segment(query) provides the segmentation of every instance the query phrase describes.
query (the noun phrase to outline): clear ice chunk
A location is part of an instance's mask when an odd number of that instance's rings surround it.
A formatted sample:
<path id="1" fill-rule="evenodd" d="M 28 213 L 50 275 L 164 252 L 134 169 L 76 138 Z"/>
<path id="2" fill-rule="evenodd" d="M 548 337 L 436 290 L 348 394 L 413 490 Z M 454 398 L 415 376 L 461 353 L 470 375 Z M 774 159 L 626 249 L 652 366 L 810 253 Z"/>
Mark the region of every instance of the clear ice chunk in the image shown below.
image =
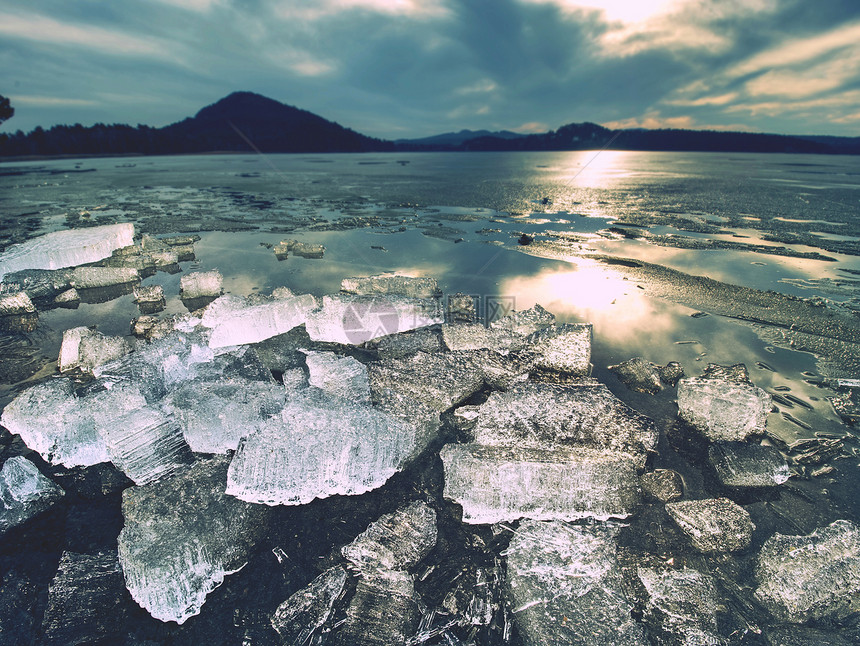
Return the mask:
<path id="1" fill-rule="evenodd" d="M 435 547 L 437 539 L 436 512 L 423 502 L 416 501 L 392 513 L 383 515 L 373 523 L 351 543 L 341 548 L 342 555 L 361 573 L 379 570 L 406 570 L 415 566 Z"/>
<path id="2" fill-rule="evenodd" d="M 174 621 L 180 624 L 199 612 L 208 594 L 221 584 L 226 576 L 241 569 L 247 562 L 252 548 L 266 529 L 269 511 L 264 507 L 245 503 L 223 493 L 227 467 L 226 457 L 198 462 L 177 472 L 171 477 L 150 485 L 131 487 L 123 492 L 122 507 L 124 526 L 118 537 L 118 551 L 126 586 L 134 600 L 155 618 L 163 622 Z"/>
<path id="3" fill-rule="evenodd" d="M 310 293 L 256 305 L 222 312 L 212 330 L 208 346 L 215 348 L 256 343 L 287 332 L 305 322 L 309 314 L 316 306 L 316 300 Z M 203 325 L 209 325 L 215 317 L 204 318 Z"/>
<path id="4" fill-rule="evenodd" d="M 764 433 L 768 413 L 771 407 L 771 397 L 766 391 L 750 384 L 708 377 L 683 379 L 679 381 L 677 395 L 680 418 L 693 427 L 711 441 L 742 441 L 753 435 Z"/>
<path id="5" fill-rule="evenodd" d="M 444 318 L 440 302 L 434 299 L 415 299 L 396 295 L 366 296 L 340 294 L 323 296 L 320 308 L 308 316 L 306 328 L 311 340 L 356 345 L 388 335 L 442 323 Z"/>
<path id="6" fill-rule="evenodd" d="M 518 335 L 507 329 L 501 329 L 489 328 L 479 323 L 456 323 L 442 325 L 442 337 L 446 347 L 452 351 L 487 349 L 502 353 L 518 349 L 523 345 L 525 337 Z"/>
<path id="7" fill-rule="evenodd" d="M 392 294 L 421 299 L 434 298 L 442 295 L 436 279 L 427 277 L 413 277 L 398 275 L 389 275 L 384 274 L 375 276 L 346 278 L 341 281 L 341 290 L 347 293 L 359 295 L 388 295 Z"/>
<path id="8" fill-rule="evenodd" d="M 609 366 L 609 370 L 615 373 L 619 380 L 632 391 L 654 394 L 662 390 L 662 382 L 658 367 L 641 357 L 635 357 L 613 366 Z"/>
<path id="9" fill-rule="evenodd" d="M 639 567 L 638 576 L 648 594 L 648 599 L 645 611 L 646 618 L 677 639 L 677 643 L 692 646 L 696 645 L 703 646 L 708 645 L 719 646 L 728 643 L 718 635 L 717 613 L 721 606 L 716 586 L 712 578 L 695 570 L 686 568 L 678 570 L 659 571 L 655 569 Z"/>
<path id="10" fill-rule="evenodd" d="M 271 619 L 271 624 L 285 644 L 304 644 L 309 643 L 315 631 L 321 628 L 333 615 L 336 603 L 345 592 L 348 575 L 342 567 L 338 566 L 325 571 L 305 587 L 292 595 L 278 607 Z"/>
<path id="11" fill-rule="evenodd" d="M 291 397 L 281 414 L 263 422 L 258 431 L 242 441 L 230 465 L 227 484 L 227 493 L 246 501 L 271 505 L 298 505 L 337 494 L 344 495 L 361 494 L 381 486 L 424 447 L 419 445 L 419 429 L 372 407 L 333 397 L 315 388 L 310 388 Z"/>
<path id="12" fill-rule="evenodd" d="M 58 269 L 92 263 L 109 257 L 114 250 L 133 244 L 134 226 L 131 222 L 78 229 L 53 232 L 11 247 L 0 255 L 0 281 L 8 273 L 28 269 Z"/>
<path id="13" fill-rule="evenodd" d="M 515 532 L 507 550 L 506 593 L 523 642 L 526 646 L 574 644 L 603 645 L 617 644 L 644 645 L 649 643 L 643 630 L 631 617 L 633 606 L 624 592 L 621 568 L 616 556 L 618 528 L 601 524 L 582 527 L 568 525 L 559 521 L 547 522 L 524 521 Z"/>
<path id="14" fill-rule="evenodd" d="M 729 552 L 740 551 L 749 547 L 755 527 L 748 512 L 741 506 L 726 498 L 691 500 L 667 503 L 665 507 L 667 512 L 688 537 L 695 548 L 703 552 Z"/>
<path id="15" fill-rule="evenodd" d="M 528 362 L 531 370 L 569 377 L 582 377 L 590 374 L 591 366 L 592 325 L 588 324 L 554 324 L 538 330 L 527 337 L 522 351 L 523 359 Z"/>
<path id="16" fill-rule="evenodd" d="M 777 619 L 784 622 L 801 623 L 811 620 L 824 619 L 839 620 L 850 614 L 855 606 L 860 587 L 860 529 L 852 521 L 838 520 L 829 525 L 818 529 L 806 536 L 788 536 L 776 533 L 765 542 L 759 554 L 755 572 L 759 586 L 754 594 Z"/>
<path id="17" fill-rule="evenodd" d="M 653 421 L 630 408 L 613 395 L 605 385 L 560 385 L 527 382 L 513 386 L 508 392 L 492 392 L 486 402 L 480 406 L 471 433 L 475 442 L 483 445 L 547 448 L 566 446 L 586 446 L 628 453 L 636 457 L 642 467 L 648 453 L 656 449 L 659 434 Z"/>
<path id="18" fill-rule="evenodd" d="M 321 352 L 304 350 L 309 374 L 309 384 L 318 388 L 332 395 L 349 400 L 369 404 L 371 395 L 367 369 L 365 365 L 352 357 L 347 356 L 341 357 L 332 352 Z"/>
<path id="19" fill-rule="evenodd" d="M 765 488 L 778 486 L 786 482 L 791 474 L 788 464 L 778 449 L 774 447 L 744 442 L 720 442 L 710 445 L 708 452 L 708 459 L 719 480 L 724 486 L 734 488 Z"/>
<path id="20" fill-rule="evenodd" d="M 216 270 L 204 272 L 195 272 L 184 275 L 180 280 L 180 295 L 182 299 L 188 300 L 192 300 L 204 298 L 216 297 L 221 294 L 223 282 L 223 276 Z"/>
<path id="21" fill-rule="evenodd" d="M 340 646 L 383 646 L 402 645 L 406 643 L 406 639 L 415 633 L 421 616 L 419 600 L 415 591 L 413 578 L 406 572 L 399 570 L 379 570 L 365 573 L 359 578 L 354 595 L 347 610 L 343 626 L 335 636 L 334 643 Z"/>
<path id="22" fill-rule="evenodd" d="M 92 372 L 95 367 L 118 359 L 126 355 L 132 349 L 124 337 L 106 336 L 96 331 L 86 327 L 77 327 L 69 329 L 64 332 L 58 360 L 58 365 L 60 372 L 64 372 L 76 369 L 86 372 Z"/>
<path id="23" fill-rule="evenodd" d="M 224 453 L 237 450 L 241 438 L 253 432 L 259 424 L 282 410 L 286 400 L 286 391 L 281 384 L 265 381 L 255 381 L 237 376 L 208 380 L 195 380 L 184 383 L 166 397 L 161 403 L 162 409 L 173 414 L 179 423 L 186 441 L 192 450 L 199 453 Z"/>
<path id="24" fill-rule="evenodd" d="M 474 444 L 447 444 L 440 452 L 445 474 L 444 496 L 463 506 L 463 521 L 472 524 L 488 524 L 525 518 L 544 520 L 574 520 L 584 518 L 607 519 L 611 517 L 625 517 L 632 513 L 640 500 L 635 461 L 630 455 L 579 447 L 548 450 L 522 447 L 481 446 Z"/>
<path id="25" fill-rule="evenodd" d="M 34 464 L 22 456 L 8 458 L 0 470 L 0 535 L 48 509 L 64 495 L 63 490 L 42 474 Z"/>

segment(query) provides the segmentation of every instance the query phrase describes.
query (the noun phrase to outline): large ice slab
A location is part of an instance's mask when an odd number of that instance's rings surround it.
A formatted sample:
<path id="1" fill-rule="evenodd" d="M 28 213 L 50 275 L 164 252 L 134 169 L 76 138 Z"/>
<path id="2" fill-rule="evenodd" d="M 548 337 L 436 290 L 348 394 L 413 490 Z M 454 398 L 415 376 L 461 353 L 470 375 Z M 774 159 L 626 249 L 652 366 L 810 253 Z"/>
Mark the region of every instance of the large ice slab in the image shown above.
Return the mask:
<path id="1" fill-rule="evenodd" d="M 630 455 L 579 447 L 547 450 L 537 448 L 486 446 L 471 444 L 448 444 L 442 448 L 440 455 L 444 464 L 445 478 L 444 496 L 463 506 L 463 522 L 485 524 L 522 518 L 543 520 L 593 518 L 626 517 L 634 510 L 640 499 L 635 461 Z"/>
<path id="2" fill-rule="evenodd" d="M 312 340 L 356 345 L 391 334 L 442 323 L 444 319 L 441 303 L 434 299 L 417 299 L 394 295 L 370 296 L 339 294 L 323 296 L 321 307 L 310 315 L 306 323 L 307 332 Z"/>
<path id="3" fill-rule="evenodd" d="M 474 426 L 471 431 L 475 442 L 483 445 L 547 448 L 558 446 L 584 446 L 626 452 L 637 457 L 643 466 L 647 453 L 655 450 L 658 438 L 656 426 L 653 421 L 630 408 L 613 395 L 605 385 L 564 386 L 530 382 L 514 385 L 508 392 L 495 392 L 478 408 Z"/>
<path id="4" fill-rule="evenodd" d="M 371 396 L 367 367 L 352 357 L 347 356 L 341 357 L 332 352 L 321 352 L 304 350 L 309 374 L 309 383 L 332 395 L 345 399 L 369 404 Z"/>
<path id="5" fill-rule="evenodd" d="M 507 560 L 506 592 L 524 645 L 531 646 L 574 644 L 591 645 L 625 644 L 630 646 L 649 643 L 643 630 L 631 617 L 633 606 L 623 590 L 621 569 L 616 556 L 616 527 L 602 525 L 575 527 L 558 521 L 548 522 L 525 521 L 516 531 L 506 552 Z"/>
<path id="6" fill-rule="evenodd" d="M 721 646 L 727 642 L 718 635 L 717 613 L 721 606 L 716 586 L 712 578 L 695 570 L 686 568 L 675 570 L 659 571 L 655 569 L 639 567 L 638 576 L 648 594 L 648 599 L 645 612 L 646 618 L 674 637 L 678 643 L 691 646 L 698 645 Z"/>
<path id="7" fill-rule="evenodd" d="M 224 311 L 217 317 L 204 317 L 203 324 L 212 327 L 209 346 L 213 348 L 255 343 L 287 332 L 306 321 L 310 313 L 316 306 L 316 299 L 310 294 L 275 300 L 271 302 Z"/>
<path id="8" fill-rule="evenodd" d="M 848 615 L 856 605 L 860 588 L 860 529 L 852 521 L 838 520 L 829 525 L 818 529 L 806 536 L 786 536 L 778 533 L 769 538 L 761 548 L 755 572 L 759 585 L 754 595 L 781 621 L 799 623 L 817 619 L 841 619 Z"/>
<path id="9" fill-rule="evenodd" d="M 236 376 L 213 379 L 199 379 L 184 383 L 166 397 L 161 403 L 164 410 L 172 413 L 179 422 L 185 439 L 192 450 L 201 453 L 224 453 L 237 450 L 240 439 L 252 433 L 260 423 L 283 410 L 286 399 L 286 392 L 283 385 L 268 381 L 255 381 Z"/>
<path id="10" fill-rule="evenodd" d="M 382 485 L 422 449 L 418 429 L 372 407 L 331 396 L 315 388 L 310 388 L 290 398 L 280 415 L 263 422 L 259 431 L 242 441 L 230 465 L 226 492 L 246 501 L 271 505 L 296 505 L 337 494 L 352 495 L 364 493 Z"/>
<path id="11" fill-rule="evenodd" d="M 52 232 L 9 248 L 0 255 L 0 281 L 8 273 L 28 269 L 58 269 L 96 262 L 110 256 L 114 250 L 133 244 L 134 226 L 131 222 L 80 229 Z"/>
<path id="12" fill-rule="evenodd" d="M 666 510 L 698 550 L 705 552 L 732 552 L 746 549 L 750 544 L 755 527 L 748 512 L 731 500 L 724 498 L 681 501 L 666 504 Z"/>
<path id="13" fill-rule="evenodd" d="M 223 493 L 227 467 L 227 459 L 217 458 L 204 462 L 198 462 L 157 483 L 124 490 L 122 506 L 124 526 L 118 537 L 119 558 L 127 587 L 135 601 L 157 619 L 181 624 L 199 612 L 208 594 L 222 583 L 226 576 L 244 567 L 252 547 L 265 530 L 268 515 L 265 507 L 245 503 Z"/>
<path id="14" fill-rule="evenodd" d="M 413 277 L 398 275 L 382 275 L 346 278 L 341 281 L 341 290 L 347 293 L 359 295 L 389 295 L 394 294 L 414 298 L 424 299 L 437 297 L 441 295 L 436 279 L 427 277 Z"/>
<path id="15" fill-rule="evenodd" d="M 709 377 L 699 377 L 679 380 L 677 393 L 680 418 L 689 424 L 712 441 L 742 441 L 752 435 L 764 433 L 768 413 L 771 407 L 771 397 L 766 391 L 751 384 Z"/>
<path id="16" fill-rule="evenodd" d="M 22 456 L 8 458 L 0 470 L 0 535 L 48 509 L 64 495 L 63 490 L 42 474 L 34 464 Z"/>

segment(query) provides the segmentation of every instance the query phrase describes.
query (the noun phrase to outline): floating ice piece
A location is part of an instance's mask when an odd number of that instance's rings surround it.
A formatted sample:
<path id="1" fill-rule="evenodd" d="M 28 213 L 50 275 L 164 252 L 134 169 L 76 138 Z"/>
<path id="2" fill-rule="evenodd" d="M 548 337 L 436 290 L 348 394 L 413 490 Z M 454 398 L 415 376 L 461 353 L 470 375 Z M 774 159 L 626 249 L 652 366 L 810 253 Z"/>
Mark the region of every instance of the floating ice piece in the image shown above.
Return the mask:
<path id="1" fill-rule="evenodd" d="M 192 300 L 204 298 L 212 298 L 220 296 L 222 290 L 223 280 L 223 276 L 216 270 L 205 272 L 195 272 L 184 275 L 180 280 L 180 295 L 183 300 Z"/>
<path id="2" fill-rule="evenodd" d="M 48 589 L 47 604 L 42 623 L 45 644 L 123 643 L 125 634 L 126 608 L 123 577 L 116 551 L 91 555 L 69 552 L 63 552 L 57 572 Z"/>
<path id="3" fill-rule="evenodd" d="M 613 395 L 605 385 L 563 386 L 540 383 L 526 382 L 513 386 L 508 392 L 495 392 L 482 404 L 471 432 L 475 442 L 486 445 L 549 448 L 560 446 L 584 446 L 626 452 L 636 457 L 642 467 L 648 452 L 655 450 L 658 439 L 658 432 L 653 421 L 631 409 Z"/>
<path id="4" fill-rule="evenodd" d="M 662 390 L 662 381 L 657 367 L 641 357 L 635 357 L 614 366 L 609 366 L 609 370 L 615 373 L 619 380 L 632 391 L 654 394 Z"/>
<path id="5" fill-rule="evenodd" d="M 309 384 L 315 386 L 332 395 L 348 400 L 369 404 L 371 395 L 367 369 L 365 365 L 352 357 L 340 357 L 332 352 L 319 352 L 305 350 L 307 366 L 309 371 Z"/>
<path id="6" fill-rule="evenodd" d="M 806 536 L 786 536 L 778 533 L 769 538 L 762 547 L 756 568 L 756 578 L 760 584 L 754 595 L 781 621 L 800 623 L 816 619 L 842 619 L 851 612 L 860 591 L 860 529 L 852 521 L 838 520 L 829 525 L 818 529 Z"/>
<path id="7" fill-rule="evenodd" d="M 65 331 L 59 355 L 58 364 L 60 372 L 65 372 L 76 369 L 86 372 L 92 372 L 94 368 L 122 357 L 130 351 L 130 346 L 123 337 L 106 336 L 96 331 L 86 327 L 77 327 Z"/>
<path id="8" fill-rule="evenodd" d="M 631 617 L 633 606 L 624 593 L 621 569 L 616 556 L 617 527 L 602 525 L 575 527 L 557 521 L 549 522 L 524 521 L 515 532 L 507 550 L 506 592 L 523 642 L 526 646 L 574 644 L 615 644 L 644 645 L 649 643 L 643 630 Z"/>
<path id="9" fill-rule="evenodd" d="M 162 407 L 173 414 L 180 423 L 185 440 L 193 451 L 201 453 L 224 453 L 237 450 L 240 439 L 252 433 L 260 423 L 283 410 L 287 394 L 282 385 L 266 381 L 255 381 L 235 376 L 219 378 L 215 380 L 195 380 L 185 383 L 168 395 L 162 403 Z"/>
<path id="10" fill-rule="evenodd" d="M 142 314 L 150 314 L 164 310 L 166 303 L 163 287 L 159 285 L 150 285 L 152 286 L 135 287 L 134 292 L 135 300 Z"/>
<path id="11" fill-rule="evenodd" d="M 271 505 L 296 505 L 337 494 L 344 495 L 360 494 L 381 486 L 409 460 L 424 448 L 419 442 L 419 429 L 371 407 L 333 397 L 313 387 L 290 398 L 280 415 L 263 422 L 259 431 L 242 441 L 230 465 L 226 492 L 246 501 Z"/>
<path id="12" fill-rule="evenodd" d="M 755 527 L 751 521 L 749 513 L 742 507 L 727 498 L 681 501 L 666 504 L 666 510 L 690 540 L 694 547 L 703 552 L 732 552 L 746 549 L 750 544 Z"/>
<path id="13" fill-rule="evenodd" d="M 712 578 L 695 570 L 686 568 L 661 572 L 655 569 L 639 567 L 638 576 L 649 596 L 646 608 L 646 617 L 658 625 L 662 630 L 675 636 L 679 644 L 719 646 L 728 643 L 717 635 L 717 613 L 720 607 L 719 597 L 716 586 Z"/>
<path id="14" fill-rule="evenodd" d="M 309 315 L 306 325 L 307 332 L 312 340 L 356 345 L 391 334 L 442 323 L 444 318 L 440 303 L 434 299 L 414 299 L 395 295 L 377 296 L 360 296 L 344 294 L 323 296 L 321 308 Z"/>
<path id="15" fill-rule="evenodd" d="M 58 269 L 96 262 L 110 256 L 113 250 L 133 244 L 134 226 L 131 222 L 49 233 L 9 248 L 0 256 L 0 281 L 8 273 L 28 269 Z"/>
<path id="16" fill-rule="evenodd" d="M 80 303 L 80 295 L 74 287 L 62 292 L 55 297 L 53 302 L 55 306 L 73 309 L 77 308 Z"/>
<path id="17" fill-rule="evenodd" d="M 0 535 L 48 509 L 64 495 L 63 490 L 42 474 L 34 464 L 22 456 L 8 458 L 0 470 Z"/>
<path id="18" fill-rule="evenodd" d="M 325 571 L 304 588 L 293 594 L 278 607 L 271 619 L 271 624 L 281 637 L 283 643 L 300 644 L 309 643 L 313 633 L 324 625 L 333 614 L 335 604 L 344 593 L 348 576 L 344 569 L 338 566 Z"/>
<path id="19" fill-rule="evenodd" d="M 550 451 L 536 448 L 482 446 L 475 444 L 448 444 L 440 450 L 445 472 L 444 496 L 463 506 L 463 522 L 475 524 L 488 524 L 501 521 L 528 518 L 541 520 L 626 517 L 633 511 L 640 499 L 635 461 L 630 455 L 585 448 L 558 448 Z"/>
<path id="20" fill-rule="evenodd" d="M 788 464 L 778 449 L 774 447 L 742 442 L 718 442 L 709 447 L 708 458 L 720 481 L 725 487 L 740 488 L 759 488 L 774 487 L 782 484 L 788 480 L 791 474 Z"/>
<path id="21" fill-rule="evenodd" d="M 640 479 L 643 493 L 650 497 L 663 503 L 672 502 L 683 497 L 683 482 L 681 476 L 676 471 L 668 469 L 657 469 L 655 471 L 643 474 Z"/>
<path id="22" fill-rule="evenodd" d="M 711 441 L 742 441 L 752 435 L 764 433 L 768 413 L 771 407 L 771 397 L 766 391 L 750 384 L 722 380 L 714 378 L 691 378 L 679 380 L 677 394 L 680 417 Z"/>
<path id="23" fill-rule="evenodd" d="M 427 277 L 413 277 L 398 275 L 389 275 L 384 274 L 365 277 L 344 278 L 341 283 L 341 290 L 347 293 L 359 295 L 389 295 L 393 294 L 413 298 L 425 299 L 439 297 L 441 293 L 436 279 Z"/>
<path id="24" fill-rule="evenodd" d="M 100 267 L 79 267 L 72 270 L 69 275 L 71 285 L 79 290 L 98 289 L 132 284 L 140 282 L 140 274 L 136 269 L 130 268 Z"/>
<path id="25" fill-rule="evenodd" d="M 216 348 L 255 343 L 284 333 L 306 322 L 310 312 L 316 308 L 316 299 L 310 293 L 258 305 L 234 309 L 220 308 L 220 313 L 203 319 L 203 325 L 213 327 L 209 343 L 210 348 Z M 231 307 L 236 304 L 233 300 Z"/>
<path id="26" fill-rule="evenodd" d="M 423 502 L 416 501 L 392 513 L 383 515 L 373 523 L 351 543 L 343 547 L 341 551 L 343 555 L 359 572 L 364 573 L 380 570 L 405 570 L 415 566 L 435 547 L 437 539 L 436 512 Z"/>
<path id="27" fill-rule="evenodd" d="M 135 601 L 155 618 L 165 622 L 174 621 L 180 624 L 199 612 L 208 594 L 222 583 L 226 576 L 241 569 L 247 562 L 252 547 L 265 530 L 268 515 L 265 507 L 247 504 L 223 493 L 227 467 L 227 459 L 217 458 L 196 463 L 157 483 L 129 488 L 124 491 L 122 506 L 124 526 L 118 537 L 119 558 L 128 590 Z"/>
<path id="28" fill-rule="evenodd" d="M 415 634 L 421 615 L 418 596 L 415 591 L 412 577 L 406 572 L 399 570 L 381 570 L 364 573 L 358 581 L 355 593 L 347 610 L 344 622 L 338 633 L 338 642 L 352 646 L 390 646 L 394 644 L 405 644 L 407 638 Z"/>

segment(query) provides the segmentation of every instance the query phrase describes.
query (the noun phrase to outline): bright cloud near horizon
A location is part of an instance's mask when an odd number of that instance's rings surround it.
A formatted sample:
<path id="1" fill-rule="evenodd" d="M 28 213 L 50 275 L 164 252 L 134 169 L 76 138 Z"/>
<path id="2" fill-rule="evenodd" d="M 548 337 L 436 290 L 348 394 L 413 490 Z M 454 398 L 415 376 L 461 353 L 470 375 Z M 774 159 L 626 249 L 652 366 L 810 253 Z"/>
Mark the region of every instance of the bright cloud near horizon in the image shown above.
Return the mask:
<path id="1" fill-rule="evenodd" d="M 249 90 L 310 111 L 367 135 L 391 139 L 427 136 L 466 128 L 540 133 L 571 122 L 592 121 L 611 127 L 667 127 L 860 136 L 860 7 L 855 0 L 657 0 L 165 0 L 88 1 L 46 0 L 0 0 L 0 95 L 9 97 L 17 113 L 0 128 L 4 132 L 63 124 L 123 123 L 161 126 L 178 121 L 234 91 Z"/>

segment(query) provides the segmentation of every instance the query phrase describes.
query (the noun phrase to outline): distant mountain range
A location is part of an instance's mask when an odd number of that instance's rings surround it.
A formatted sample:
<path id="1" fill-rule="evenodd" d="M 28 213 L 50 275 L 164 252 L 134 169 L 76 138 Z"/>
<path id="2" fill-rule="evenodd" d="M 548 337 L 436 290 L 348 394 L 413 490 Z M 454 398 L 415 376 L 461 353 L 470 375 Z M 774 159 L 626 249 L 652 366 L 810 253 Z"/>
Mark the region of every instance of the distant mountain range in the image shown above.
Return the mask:
<path id="1" fill-rule="evenodd" d="M 45 131 L 39 127 L 29 133 L 0 134 L 0 157 L 67 155 L 168 154 L 219 152 L 310 153 L 331 152 L 428 151 L 547 151 L 601 149 L 672 151 L 769 152 L 797 153 L 860 154 L 860 137 L 796 136 L 756 133 L 665 129 L 657 130 L 635 129 L 612 130 L 593 123 L 568 124 L 548 133 L 524 135 L 508 131 L 493 132 L 464 130 L 424 138 L 389 141 L 368 137 L 311 113 L 250 92 L 235 92 L 184 120 L 161 128 L 138 125 L 55 126 Z"/>

